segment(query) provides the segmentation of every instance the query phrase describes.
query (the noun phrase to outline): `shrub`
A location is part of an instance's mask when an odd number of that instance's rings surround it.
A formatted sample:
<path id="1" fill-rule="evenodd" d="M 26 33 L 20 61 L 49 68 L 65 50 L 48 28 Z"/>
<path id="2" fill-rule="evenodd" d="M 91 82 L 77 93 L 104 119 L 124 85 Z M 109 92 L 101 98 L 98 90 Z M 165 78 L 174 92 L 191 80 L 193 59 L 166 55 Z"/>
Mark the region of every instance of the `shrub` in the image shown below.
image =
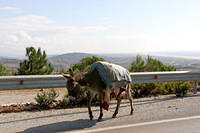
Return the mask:
<path id="1" fill-rule="evenodd" d="M 87 88 L 83 87 L 81 87 L 80 94 L 77 98 L 76 100 L 76 104 L 79 104 L 81 106 L 87 105 L 87 95 L 88 91 Z"/>
<path id="2" fill-rule="evenodd" d="M 132 84 L 133 97 L 137 98 L 141 97 L 152 96 L 161 95 L 172 94 L 176 94 L 176 96 L 183 96 L 189 92 L 191 87 L 191 86 L 190 82 L 178 81 L 176 82 L 166 82 L 150 83 L 138 83 Z"/>
<path id="3" fill-rule="evenodd" d="M 191 84 L 189 82 L 179 81 L 175 84 L 174 88 L 174 92 L 176 95 L 177 96 L 183 96 L 188 93 L 191 87 Z"/>
<path id="4" fill-rule="evenodd" d="M 76 100 L 70 100 L 69 98 L 69 104 L 73 106 L 87 106 L 88 98 L 88 89 L 85 87 L 81 87 L 80 94 L 80 96 L 79 94 L 77 98 L 76 96 Z M 99 97 L 97 94 L 92 100 L 91 105 L 95 105 L 95 106 L 99 105 Z"/>
<path id="5" fill-rule="evenodd" d="M 43 107 L 47 107 L 55 101 L 55 100 L 58 96 L 58 95 L 54 89 L 50 89 L 52 90 L 45 92 L 45 91 L 41 93 L 38 93 L 36 97 L 35 98 L 36 102 L 40 105 L 39 106 Z"/>
<path id="6" fill-rule="evenodd" d="M 131 86 L 133 93 L 133 97 L 137 98 L 141 97 L 150 96 L 151 94 L 151 92 L 154 88 L 155 90 L 155 84 L 153 83 L 135 83 L 131 85 Z"/>
<path id="7" fill-rule="evenodd" d="M 8 69 L 4 64 L 0 63 L 0 76 L 7 76 L 8 74 Z"/>
<path id="8" fill-rule="evenodd" d="M 67 104 L 68 106 L 70 102 L 69 97 L 68 90 L 67 90 L 64 95 L 63 99 L 61 101 L 61 106 L 63 107 L 67 107 Z"/>
<path id="9" fill-rule="evenodd" d="M 173 90 L 174 82 L 160 82 L 156 83 L 153 84 L 155 84 L 155 88 L 151 91 L 151 95 L 157 96 L 155 95 L 161 95 L 172 94 L 173 92 Z"/>

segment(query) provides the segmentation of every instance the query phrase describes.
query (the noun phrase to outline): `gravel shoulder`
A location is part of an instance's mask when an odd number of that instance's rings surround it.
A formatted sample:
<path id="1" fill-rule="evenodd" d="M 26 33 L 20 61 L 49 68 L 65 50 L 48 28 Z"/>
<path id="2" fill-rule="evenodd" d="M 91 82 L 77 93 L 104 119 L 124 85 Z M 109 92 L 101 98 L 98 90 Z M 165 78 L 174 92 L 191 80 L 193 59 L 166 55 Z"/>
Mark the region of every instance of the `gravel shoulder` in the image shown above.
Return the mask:
<path id="1" fill-rule="evenodd" d="M 37 93 L 43 92 L 39 89 L 32 89 L 30 90 L 10 90 L 0 91 L 0 105 L 4 105 L 17 104 L 23 104 L 28 103 L 35 102 L 34 98 L 36 97 Z M 55 88 L 55 90 L 59 95 L 58 100 L 63 98 L 64 95 L 66 91 L 66 88 Z M 43 89 L 43 91 L 47 91 L 51 89 Z"/>
<path id="2" fill-rule="evenodd" d="M 182 98 L 178 98 L 173 95 L 169 95 L 156 97 L 134 99 L 134 108 L 135 110 L 132 116 L 129 115 L 130 111 L 129 101 L 123 101 L 119 109 L 119 113 L 115 119 L 110 118 L 114 112 L 116 104 L 113 103 L 108 111 L 104 111 L 103 121 L 99 122 L 97 120 L 99 113 L 99 107 L 92 107 L 94 117 L 94 121 L 90 121 L 88 115 L 87 108 L 84 107 L 82 108 L 67 109 L 51 110 L 31 112 L 7 113 L 0 114 L 0 132 L 9 133 L 18 132 L 22 132 L 33 133 L 31 132 L 44 133 L 65 132 L 79 130 L 83 130 L 92 129 L 117 125 L 150 121 L 182 117 L 200 115 L 200 93 L 194 95 L 190 95 L 186 97 Z"/>

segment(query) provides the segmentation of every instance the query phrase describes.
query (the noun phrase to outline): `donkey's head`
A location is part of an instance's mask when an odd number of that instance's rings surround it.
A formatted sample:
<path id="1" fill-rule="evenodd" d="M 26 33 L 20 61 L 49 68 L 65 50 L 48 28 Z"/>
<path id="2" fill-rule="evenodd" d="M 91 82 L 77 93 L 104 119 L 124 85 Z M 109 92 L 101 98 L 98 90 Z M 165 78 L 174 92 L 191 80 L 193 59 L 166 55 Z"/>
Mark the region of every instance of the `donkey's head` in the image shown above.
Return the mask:
<path id="1" fill-rule="evenodd" d="M 81 88 L 79 84 L 75 79 L 76 79 L 72 71 L 70 69 L 70 75 L 63 75 L 67 80 L 67 85 L 66 86 L 68 90 L 69 96 L 71 99 L 75 99 L 76 98 L 80 95 L 80 92 Z"/>

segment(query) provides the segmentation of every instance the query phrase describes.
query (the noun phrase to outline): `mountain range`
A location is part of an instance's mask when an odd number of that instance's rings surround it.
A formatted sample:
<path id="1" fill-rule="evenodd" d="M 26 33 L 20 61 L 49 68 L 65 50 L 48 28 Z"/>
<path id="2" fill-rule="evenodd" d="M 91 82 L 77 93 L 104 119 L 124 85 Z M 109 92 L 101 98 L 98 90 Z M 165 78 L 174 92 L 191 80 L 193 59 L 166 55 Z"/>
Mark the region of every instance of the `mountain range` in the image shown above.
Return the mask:
<path id="1" fill-rule="evenodd" d="M 87 57 L 97 56 L 98 57 L 103 57 L 106 61 L 114 63 L 122 66 L 126 68 L 128 68 L 135 59 L 136 55 L 137 54 L 97 54 L 79 53 L 66 53 L 68 54 L 57 55 L 48 57 L 48 61 L 51 62 L 54 67 L 54 71 L 58 71 L 62 69 L 62 68 L 66 69 L 72 64 L 79 63 L 82 58 Z M 159 55 L 150 55 L 150 56 L 163 62 L 164 64 L 169 65 L 175 66 L 177 69 L 178 70 L 199 70 L 200 68 L 200 58 L 184 57 L 169 56 Z M 0 63 L 1 63 L 5 64 L 8 68 L 12 70 L 16 70 L 18 67 L 20 61 L 22 61 L 22 59 L 17 59 L 2 57 L 0 57 Z M 144 59 L 148 56 L 146 55 L 141 55 L 143 58 Z"/>

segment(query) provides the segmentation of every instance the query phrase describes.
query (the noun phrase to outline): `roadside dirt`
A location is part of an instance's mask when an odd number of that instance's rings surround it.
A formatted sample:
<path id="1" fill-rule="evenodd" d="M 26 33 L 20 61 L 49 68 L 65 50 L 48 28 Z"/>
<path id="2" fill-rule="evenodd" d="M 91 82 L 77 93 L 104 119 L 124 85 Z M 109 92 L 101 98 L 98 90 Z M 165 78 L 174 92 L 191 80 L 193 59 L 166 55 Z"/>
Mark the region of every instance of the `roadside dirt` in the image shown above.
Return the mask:
<path id="1" fill-rule="evenodd" d="M 0 91 L 0 96 L 5 95 L 17 95 L 32 94 L 36 94 L 42 91 L 41 89 L 32 89 L 28 90 L 6 90 Z M 67 88 L 53 88 L 55 89 L 57 93 L 65 93 L 66 89 Z M 43 89 L 43 91 L 48 90 L 50 89 Z"/>
<path id="2" fill-rule="evenodd" d="M 66 88 L 55 88 L 55 90 L 59 95 L 56 102 L 50 105 L 48 106 L 50 107 L 44 107 L 42 108 L 38 105 L 36 103 L 34 99 L 34 98 L 37 94 L 43 92 L 41 91 L 46 91 L 50 89 L 46 89 L 40 90 L 42 89 L 23 90 L 12 90 L 0 91 L 0 113 L 20 112 L 23 111 L 30 111 L 51 109 L 63 108 L 61 104 L 61 100 L 64 95 L 66 91 Z"/>
<path id="3" fill-rule="evenodd" d="M 34 98 L 36 95 L 38 93 L 49 90 L 50 89 L 46 89 L 40 90 L 41 89 L 25 90 L 12 90 L 0 91 L 0 113 L 20 112 L 25 111 L 38 111 L 52 109 L 73 108 L 72 107 L 72 105 L 63 106 L 61 100 L 63 97 L 66 91 L 66 88 L 55 88 L 55 90 L 59 95 L 55 102 L 47 107 L 44 107 L 42 108 L 35 102 Z M 174 97 L 174 98 L 177 96 L 173 95 L 167 95 L 165 96 L 151 97 L 151 99 L 158 100 L 163 98 Z M 134 99 L 135 103 L 136 102 L 140 99 Z M 167 107 L 170 108 L 172 108 L 172 106 Z M 113 101 L 111 102 L 115 102 L 117 101 Z M 188 94 L 191 95 L 193 94 Z M 144 97 L 143 99 L 145 99 Z"/>

